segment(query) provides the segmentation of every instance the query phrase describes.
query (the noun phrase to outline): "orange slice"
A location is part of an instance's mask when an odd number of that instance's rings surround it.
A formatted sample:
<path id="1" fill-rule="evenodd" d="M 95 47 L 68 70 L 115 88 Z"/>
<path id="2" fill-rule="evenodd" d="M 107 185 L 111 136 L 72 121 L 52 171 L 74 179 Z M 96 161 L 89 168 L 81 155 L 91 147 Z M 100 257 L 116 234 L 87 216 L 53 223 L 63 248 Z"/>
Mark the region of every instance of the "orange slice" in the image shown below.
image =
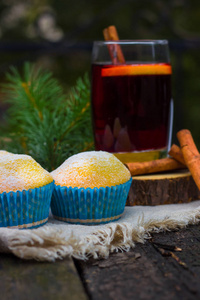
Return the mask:
<path id="1" fill-rule="evenodd" d="M 171 65 L 167 64 L 137 64 L 133 65 L 126 65 L 114 66 L 107 68 L 102 69 L 102 74 L 101 72 L 102 77 L 111 76 L 117 76 L 136 75 L 167 75 L 172 73 L 172 70 Z"/>

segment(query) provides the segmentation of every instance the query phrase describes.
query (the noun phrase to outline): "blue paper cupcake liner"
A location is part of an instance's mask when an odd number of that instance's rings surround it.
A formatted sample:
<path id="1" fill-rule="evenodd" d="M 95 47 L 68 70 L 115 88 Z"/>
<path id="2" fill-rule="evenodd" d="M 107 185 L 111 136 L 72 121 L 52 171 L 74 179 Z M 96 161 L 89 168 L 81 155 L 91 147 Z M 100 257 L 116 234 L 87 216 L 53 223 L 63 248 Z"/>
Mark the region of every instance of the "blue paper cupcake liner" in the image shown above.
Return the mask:
<path id="1" fill-rule="evenodd" d="M 0 227 L 18 228 L 22 228 L 22 229 L 26 228 L 30 229 L 31 228 L 36 228 L 41 226 L 45 224 L 48 220 L 51 198 L 54 187 L 54 181 L 42 187 L 27 190 L 5 193 L 7 192 L 0 193 Z"/>
<path id="2" fill-rule="evenodd" d="M 90 188 L 76 188 L 59 186 L 55 186 L 52 197 L 51 206 L 52 213 L 56 219 L 70 223 L 78 224 L 93 225 L 98 224 L 102 224 L 118 220 L 121 216 L 124 210 L 132 180 L 132 177 L 130 180 L 123 184 L 118 185 L 110 187 Z"/>

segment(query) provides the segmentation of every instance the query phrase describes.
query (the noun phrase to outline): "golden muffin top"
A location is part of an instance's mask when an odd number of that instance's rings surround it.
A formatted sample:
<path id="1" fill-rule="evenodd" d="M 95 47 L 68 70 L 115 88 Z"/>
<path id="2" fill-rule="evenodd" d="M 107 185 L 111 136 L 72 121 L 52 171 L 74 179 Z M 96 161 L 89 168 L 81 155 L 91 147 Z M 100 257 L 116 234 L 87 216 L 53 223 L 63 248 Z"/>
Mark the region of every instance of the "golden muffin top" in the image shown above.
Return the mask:
<path id="1" fill-rule="evenodd" d="M 13 191 L 13 192 L 25 190 L 32 189 L 46 185 L 53 181 L 53 179 L 49 172 L 44 169 L 30 156 L 26 155 L 14 154 L 11 153 L 7 154 L 3 155 L 0 155 L 0 193 Z"/>
<path id="2" fill-rule="evenodd" d="M 13 154 L 5 150 L 0 150 L 0 156 L 11 154 Z"/>
<path id="3" fill-rule="evenodd" d="M 82 187 L 86 188 L 88 187 L 92 188 L 97 187 L 97 188 L 101 187 L 112 186 L 124 183 L 130 179 L 131 175 L 128 169 L 124 166 L 122 162 L 115 157 L 114 155 L 107 152 L 101 151 L 87 151 L 89 152 L 84 152 L 74 155 L 69 158 L 59 167 L 55 170 L 51 172 L 56 184 L 57 185 L 69 187 Z"/>

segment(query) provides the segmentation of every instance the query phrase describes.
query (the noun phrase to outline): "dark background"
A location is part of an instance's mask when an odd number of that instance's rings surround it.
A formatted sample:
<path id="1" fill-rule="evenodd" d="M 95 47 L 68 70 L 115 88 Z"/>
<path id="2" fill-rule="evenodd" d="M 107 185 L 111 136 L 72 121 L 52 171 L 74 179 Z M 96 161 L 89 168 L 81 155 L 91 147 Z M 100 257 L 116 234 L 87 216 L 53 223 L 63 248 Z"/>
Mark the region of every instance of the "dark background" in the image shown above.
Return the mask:
<path id="1" fill-rule="evenodd" d="M 192 133 L 198 148 L 200 148 L 200 23 L 200 0 L 187 1 L 183 0 L 110 0 L 105 1 L 77 0 L 72 1 L 64 0 L 1 0 L 0 5 L 0 78 L 3 83 L 5 74 L 11 65 L 15 65 L 20 69 L 25 61 L 31 61 L 42 67 L 52 71 L 55 77 L 59 79 L 66 89 L 74 85 L 78 77 L 83 76 L 86 72 L 90 73 L 90 64 L 92 44 L 93 40 L 103 40 L 102 29 L 110 25 L 116 25 L 121 39 L 169 39 L 171 61 L 173 70 L 173 95 L 175 107 L 173 137 L 173 142 L 177 143 L 176 132 L 181 129 L 188 128 Z M 1 118 L 3 115 L 3 105 L 1 105 Z M 1 96 L 0 103 L 4 102 Z"/>

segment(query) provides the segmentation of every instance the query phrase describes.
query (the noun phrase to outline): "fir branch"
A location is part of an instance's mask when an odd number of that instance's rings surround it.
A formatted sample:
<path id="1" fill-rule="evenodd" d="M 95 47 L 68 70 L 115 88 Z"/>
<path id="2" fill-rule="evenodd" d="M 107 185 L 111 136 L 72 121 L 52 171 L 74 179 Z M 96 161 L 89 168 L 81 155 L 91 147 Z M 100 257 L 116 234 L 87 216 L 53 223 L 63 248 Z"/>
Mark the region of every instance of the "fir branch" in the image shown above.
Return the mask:
<path id="1" fill-rule="evenodd" d="M 31 101 L 33 105 L 36 109 L 37 111 L 38 109 L 38 114 L 41 120 L 43 119 L 43 117 L 42 113 L 37 106 L 35 99 L 33 98 L 31 93 L 29 87 L 30 84 L 25 82 L 22 82 L 22 87 L 23 87 L 25 92 L 27 96 L 30 100 L 30 103 Z"/>
<path id="2" fill-rule="evenodd" d="M 56 168 L 68 157 L 79 152 L 92 149 L 93 145 L 90 110 L 90 83 L 87 75 L 78 79 L 74 87 L 66 95 L 57 80 L 53 78 L 52 74 L 36 68 L 32 65 L 25 63 L 22 77 L 14 67 L 6 77 L 8 82 L 3 86 L 7 101 L 10 106 L 7 116 L 7 132 L 4 127 L 5 136 L 9 138 L 9 142 L 5 142 L 5 140 L 1 138 L 1 147 L 15 153 L 26 153 L 30 155 L 45 168 L 50 171 Z"/>

